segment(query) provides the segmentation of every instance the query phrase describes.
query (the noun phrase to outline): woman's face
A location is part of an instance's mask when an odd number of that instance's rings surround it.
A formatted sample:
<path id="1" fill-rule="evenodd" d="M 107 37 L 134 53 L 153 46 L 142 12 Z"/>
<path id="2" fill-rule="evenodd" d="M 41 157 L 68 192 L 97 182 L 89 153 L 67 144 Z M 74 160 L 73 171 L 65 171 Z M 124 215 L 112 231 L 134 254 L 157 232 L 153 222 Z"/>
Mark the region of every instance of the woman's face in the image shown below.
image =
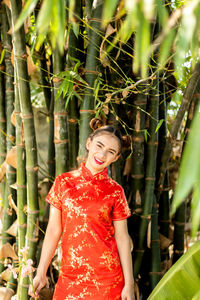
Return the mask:
<path id="1" fill-rule="evenodd" d="M 103 171 L 106 167 L 119 158 L 120 154 L 119 155 L 120 149 L 119 142 L 117 138 L 111 134 L 103 133 L 100 135 L 94 136 L 92 140 L 90 138 L 87 140 L 86 147 L 88 151 L 88 155 L 86 163 L 86 167 L 94 174 Z"/>

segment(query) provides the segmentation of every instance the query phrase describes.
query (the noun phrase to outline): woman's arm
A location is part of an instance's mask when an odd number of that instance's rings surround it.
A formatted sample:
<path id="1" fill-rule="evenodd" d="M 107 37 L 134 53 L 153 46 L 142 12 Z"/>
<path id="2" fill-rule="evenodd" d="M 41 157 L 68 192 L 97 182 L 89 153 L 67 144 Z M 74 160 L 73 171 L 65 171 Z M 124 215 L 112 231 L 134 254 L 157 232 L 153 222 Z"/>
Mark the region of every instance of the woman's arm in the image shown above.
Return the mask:
<path id="1" fill-rule="evenodd" d="M 132 262 L 131 247 L 130 238 L 128 233 L 127 224 L 127 220 L 125 219 L 126 220 L 114 221 L 113 222 L 115 229 L 115 237 L 118 249 L 120 259 L 124 277 L 125 283 L 122 293 L 121 298 L 122 296 L 122 300 L 133 300 L 135 299 L 134 292 L 134 282 L 133 273 Z"/>
<path id="2" fill-rule="evenodd" d="M 37 269 L 37 273 L 33 281 L 34 291 L 35 289 L 35 294 L 33 293 L 31 285 L 29 288 L 29 295 L 33 297 L 38 297 L 39 291 L 45 286 L 46 282 L 46 275 L 48 267 L 54 254 L 61 236 L 62 232 L 61 215 L 61 211 L 53 206 L 51 204 L 50 209 L 50 215 L 48 224 L 43 244 L 42 249 L 40 261 L 39 265 Z"/>

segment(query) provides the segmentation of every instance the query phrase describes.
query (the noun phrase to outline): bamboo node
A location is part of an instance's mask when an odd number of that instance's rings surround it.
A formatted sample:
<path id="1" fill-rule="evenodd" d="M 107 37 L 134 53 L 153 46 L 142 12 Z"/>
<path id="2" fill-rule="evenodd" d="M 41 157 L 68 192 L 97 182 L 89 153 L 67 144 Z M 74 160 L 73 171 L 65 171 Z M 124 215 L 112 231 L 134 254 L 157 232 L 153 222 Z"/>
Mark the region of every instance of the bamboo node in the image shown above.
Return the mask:
<path id="1" fill-rule="evenodd" d="M 91 74 L 97 74 L 95 75 L 101 74 L 101 72 L 93 70 L 90 70 L 84 69 L 84 74 L 88 73 Z"/>
<path id="2" fill-rule="evenodd" d="M 29 214 L 39 214 L 39 210 L 32 210 L 28 209 L 27 212 Z"/>
<path id="3" fill-rule="evenodd" d="M 151 220 L 151 215 L 141 215 L 140 217 L 143 219 L 150 220 Z"/>
<path id="4" fill-rule="evenodd" d="M 148 144 L 149 145 L 158 146 L 158 141 L 148 141 L 147 145 Z"/>
<path id="5" fill-rule="evenodd" d="M 21 114 L 21 118 L 24 119 L 32 119 L 33 118 L 33 114 L 29 114 L 25 115 Z"/>
<path id="6" fill-rule="evenodd" d="M 155 181 L 156 178 L 154 177 L 146 177 L 145 180 L 154 181 Z"/>
<path id="7" fill-rule="evenodd" d="M 149 272 L 149 275 L 158 275 L 162 276 L 163 274 L 163 272 L 159 271 L 161 272 Z"/>
<path id="8" fill-rule="evenodd" d="M 151 240 L 151 242 L 160 243 L 160 240 L 158 239 L 153 239 L 155 240 Z"/>
<path id="9" fill-rule="evenodd" d="M 15 140 L 15 136 L 9 135 L 7 135 L 6 140 L 9 141 L 14 142 Z"/>
<path id="10" fill-rule="evenodd" d="M 0 240 L 10 240 L 14 238 L 11 236 L 0 236 Z"/>
<path id="11" fill-rule="evenodd" d="M 0 66 L 0 71 L 1 71 L 5 70 L 5 66 L 1 65 Z"/>
<path id="12" fill-rule="evenodd" d="M 67 122 L 72 123 L 77 123 L 79 121 L 76 119 L 71 118 L 67 120 L 69 121 Z"/>
<path id="13" fill-rule="evenodd" d="M 61 140 L 55 139 L 54 140 L 54 144 L 64 144 L 68 143 L 68 139 Z"/>
<path id="14" fill-rule="evenodd" d="M 18 228 L 27 228 L 27 224 L 25 223 L 23 224 L 18 224 Z"/>
<path id="15" fill-rule="evenodd" d="M 88 18 L 89 23 L 91 21 L 93 21 L 102 22 L 102 19 L 98 18 L 91 17 L 93 18 Z"/>
<path id="16" fill-rule="evenodd" d="M 8 155 L 5 153 L 0 153 L 1 158 L 2 157 L 6 157 Z"/>
<path id="17" fill-rule="evenodd" d="M 6 119 L 4 118 L 0 118 L 0 122 L 3 123 L 7 122 L 6 121 Z"/>
<path id="18" fill-rule="evenodd" d="M 133 136 L 132 138 L 133 142 L 142 142 L 140 143 L 144 142 L 144 136 L 139 136 L 141 137 L 137 136 Z"/>
<path id="19" fill-rule="evenodd" d="M 26 185 L 23 185 L 17 184 L 17 188 L 21 188 L 25 189 L 26 187 Z"/>
<path id="20" fill-rule="evenodd" d="M 95 110 L 92 110 L 82 109 L 81 108 L 80 113 L 88 113 L 95 114 Z"/>
<path id="21" fill-rule="evenodd" d="M 171 220 L 169 219 L 165 220 L 160 220 L 161 223 L 170 223 Z"/>
<path id="22" fill-rule="evenodd" d="M 29 172 L 37 172 L 39 168 L 39 166 L 37 165 L 33 167 L 26 166 L 26 170 Z"/>
<path id="23" fill-rule="evenodd" d="M 54 116 L 67 116 L 67 112 L 54 112 Z"/>
<path id="24" fill-rule="evenodd" d="M 174 252 L 177 254 L 183 254 L 184 252 L 184 250 L 175 250 Z"/>
<path id="25" fill-rule="evenodd" d="M 174 221 L 174 224 L 177 225 L 181 226 L 185 226 L 185 222 L 182 222 Z"/>
<path id="26" fill-rule="evenodd" d="M 19 283 L 20 286 L 24 288 L 27 288 L 28 290 L 29 286 L 28 284 Z"/>
<path id="27" fill-rule="evenodd" d="M 136 249 L 135 251 L 140 253 L 144 253 L 146 251 L 143 249 Z"/>
<path id="28" fill-rule="evenodd" d="M 25 238 L 31 242 L 35 242 L 34 243 L 38 242 L 38 237 L 34 238 L 27 237 Z"/>
<path id="29" fill-rule="evenodd" d="M 8 285 L 17 286 L 17 284 L 9 281 L 8 284 Z"/>
<path id="30" fill-rule="evenodd" d="M 18 143 L 20 144 L 16 144 L 16 146 L 21 148 L 25 148 L 25 143 Z"/>
<path id="31" fill-rule="evenodd" d="M 144 175 L 142 174 L 132 174 L 131 177 L 135 179 L 140 179 L 144 178 Z"/>

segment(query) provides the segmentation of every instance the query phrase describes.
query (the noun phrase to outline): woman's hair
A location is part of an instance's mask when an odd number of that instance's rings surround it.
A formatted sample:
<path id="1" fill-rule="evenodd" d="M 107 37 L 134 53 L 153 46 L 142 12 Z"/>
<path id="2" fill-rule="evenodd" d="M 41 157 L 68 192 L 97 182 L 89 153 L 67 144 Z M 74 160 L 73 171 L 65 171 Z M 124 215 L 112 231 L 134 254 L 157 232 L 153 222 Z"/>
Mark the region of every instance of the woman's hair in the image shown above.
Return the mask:
<path id="1" fill-rule="evenodd" d="M 107 133 L 112 135 L 116 137 L 117 138 L 119 142 L 120 149 L 120 153 L 123 147 L 127 148 L 129 147 L 131 143 L 131 139 L 130 136 L 122 136 L 122 135 L 119 129 L 115 128 L 114 126 L 108 125 L 104 125 L 103 121 L 102 120 L 97 118 L 93 118 L 90 123 L 90 126 L 93 131 L 94 132 L 89 135 L 90 139 L 92 140 L 95 136 L 100 135 L 103 133 Z"/>

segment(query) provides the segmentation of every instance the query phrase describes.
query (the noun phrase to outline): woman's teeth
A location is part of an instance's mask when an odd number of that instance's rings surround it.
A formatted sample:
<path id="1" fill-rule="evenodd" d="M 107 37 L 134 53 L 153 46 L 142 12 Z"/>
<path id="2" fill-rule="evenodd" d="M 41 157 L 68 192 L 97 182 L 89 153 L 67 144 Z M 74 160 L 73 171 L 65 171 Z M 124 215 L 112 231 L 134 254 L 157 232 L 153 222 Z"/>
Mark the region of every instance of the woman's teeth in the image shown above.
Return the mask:
<path id="1" fill-rule="evenodd" d="M 99 158 L 95 158 L 96 163 L 100 165 L 104 163 L 103 161 L 98 159 Z"/>

